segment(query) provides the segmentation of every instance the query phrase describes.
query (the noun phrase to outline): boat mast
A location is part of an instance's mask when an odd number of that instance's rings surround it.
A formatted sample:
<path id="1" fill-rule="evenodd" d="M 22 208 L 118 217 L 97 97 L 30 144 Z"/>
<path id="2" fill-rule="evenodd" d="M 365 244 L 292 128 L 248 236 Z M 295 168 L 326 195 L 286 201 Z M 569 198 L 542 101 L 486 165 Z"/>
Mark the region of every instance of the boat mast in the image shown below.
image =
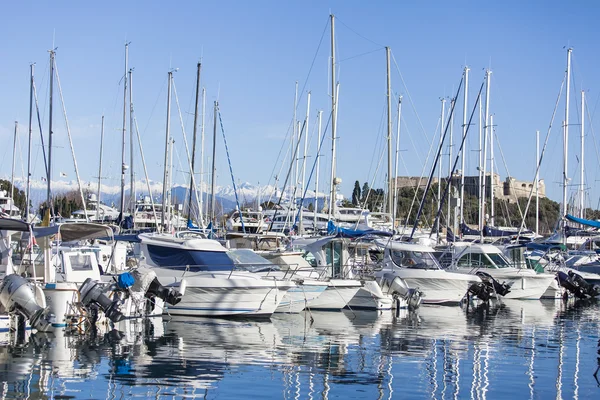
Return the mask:
<path id="1" fill-rule="evenodd" d="M 337 95 L 336 91 L 335 64 L 335 18 L 333 14 L 330 15 L 331 27 L 331 90 L 332 106 L 331 123 L 332 145 L 331 175 L 330 182 L 330 191 L 328 213 L 328 219 L 331 220 L 333 212 L 335 200 L 335 185 L 334 181 L 335 177 L 335 159 L 336 149 L 335 145 L 336 141 L 336 100 Z"/>
<path id="2" fill-rule="evenodd" d="M 100 209 L 99 204 L 100 206 L 101 187 L 102 165 L 103 142 L 104 132 L 104 115 L 102 115 L 101 124 L 101 128 L 100 149 L 99 164 L 98 181 L 97 196 L 96 215 L 96 219 L 99 220 L 100 218 Z M 132 208 L 132 215 L 134 215 L 134 211 Z"/>
<path id="3" fill-rule="evenodd" d="M 167 188 L 169 185 L 169 165 L 170 139 L 170 116 L 171 98 L 172 76 L 173 71 L 169 71 L 168 74 L 167 106 L 166 126 L 165 147 L 164 170 L 162 200 L 161 226 L 165 229 L 165 215 L 167 211 Z"/>
<path id="4" fill-rule="evenodd" d="M 15 124 L 13 140 L 13 153 L 12 160 L 11 181 L 11 192 L 10 196 L 11 200 L 11 207 L 14 206 L 14 174 L 15 164 L 16 146 L 18 127 L 18 121 L 15 121 Z"/>
<path id="5" fill-rule="evenodd" d="M 135 214 L 136 196 L 137 198 L 136 191 L 135 181 L 134 162 L 134 119 L 133 115 L 134 111 L 133 100 L 133 83 L 132 79 L 133 69 L 129 69 L 129 95 L 130 117 L 130 162 L 129 166 L 130 172 L 130 192 L 129 207 L 133 221 L 133 225 L 135 226 Z"/>
<path id="6" fill-rule="evenodd" d="M 584 114 L 585 106 L 585 93 L 582 89 L 581 94 L 581 150 L 580 173 L 580 218 L 585 218 L 584 199 L 584 153 L 584 126 L 585 112 Z"/>
<path id="7" fill-rule="evenodd" d="M 398 172 L 398 162 L 400 147 L 400 135 L 401 121 L 402 99 L 401 95 L 398 100 L 397 117 L 397 124 L 396 147 L 395 161 L 394 184 L 394 193 L 392 217 L 392 229 L 395 229 L 395 223 L 397 211 L 398 184 L 397 180 Z"/>
<path id="8" fill-rule="evenodd" d="M 536 189 L 536 235 L 539 235 L 539 170 L 538 166 L 539 160 L 539 131 L 540 130 L 536 131 L 536 164 L 535 162 L 536 170 L 536 175 L 535 179 Z"/>
<path id="9" fill-rule="evenodd" d="M 31 167 L 31 150 L 32 134 L 33 112 L 33 108 L 34 94 L 33 90 L 34 86 L 34 65 L 33 62 L 30 66 L 30 103 L 29 116 L 28 139 L 27 173 L 26 194 L 26 200 L 25 221 L 29 223 L 30 203 L 30 189 Z"/>
<path id="10" fill-rule="evenodd" d="M 571 58 L 572 50 L 570 47 L 567 51 L 567 59 L 566 82 L 566 90 L 565 113 L 565 117 L 563 125 L 563 199 L 563 218 L 567 213 L 567 205 L 568 163 L 568 137 L 569 115 L 570 86 L 570 78 Z M 566 219 L 562 224 L 566 227 Z"/>
<path id="11" fill-rule="evenodd" d="M 200 91 L 201 62 L 197 62 L 197 77 L 195 99 L 194 124 L 193 132 L 192 149 L 191 167 L 190 176 L 190 185 L 188 205 L 188 220 L 191 220 L 192 210 L 192 196 L 195 189 L 194 184 L 194 171 L 196 144 L 198 117 L 198 110 Z M 201 216 L 203 210 L 199 209 L 198 212 Z"/>
<path id="12" fill-rule="evenodd" d="M 204 154 L 205 128 L 205 103 L 206 99 L 205 97 L 206 93 L 205 88 L 202 88 L 202 107 L 201 130 L 201 151 L 200 160 L 201 158 L 200 167 L 200 223 L 203 228 L 205 226 L 204 221 L 204 191 L 204 165 L 205 161 Z"/>
<path id="13" fill-rule="evenodd" d="M 320 156 L 321 140 L 322 118 L 322 113 L 321 109 L 318 113 L 318 132 L 317 147 L 316 160 L 315 183 L 315 200 L 313 212 L 313 234 L 317 235 L 316 234 L 317 230 L 317 222 L 318 204 L 319 176 Z"/>
<path id="14" fill-rule="evenodd" d="M 388 149 L 387 153 L 388 165 L 387 173 L 388 187 L 388 199 L 387 212 L 392 213 L 394 206 L 394 199 L 393 190 L 394 188 L 392 170 L 392 105 L 391 84 L 390 61 L 390 47 L 386 47 L 387 85 L 387 145 Z"/>
<path id="15" fill-rule="evenodd" d="M 124 218 L 125 206 L 125 172 L 127 168 L 125 161 L 126 135 L 126 120 L 127 98 L 127 85 L 128 63 L 128 44 L 130 43 L 125 43 L 125 64 L 123 82 L 124 80 L 123 103 L 123 111 L 122 134 L 122 157 L 121 180 L 121 192 L 120 203 L 121 223 Z"/>
<path id="16" fill-rule="evenodd" d="M 483 232 L 485 216 L 485 203 L 487 182 L 486 181 L 487 156 L 487 152 L 489 132 L 489 100 L 490 78 L 491 72 L 488 68 L 486 71 L 486 95 L 485 118 L 485 123 L 483 135 L 483 146 L 482 163 L 483 167 L 482 171 L 481 190 L 481 195 L 480 200 L 481 206 L 480 227 L 480 241 L 483 242 Z"/>
<path id="17" fill-rule="evenodd" d="M 445 110 L 445 98 L 441 98 L 441 103 L 442 109 L 441 107 L 440 126 L 440 147 L 442 143 L 444 132 Z M 441 206 L 441 176 L 442 164 L 440 159 L 440 164 L 437 171 L 438 173 L 438 183 L 437 204 L 437 210 L 439 210 Z M 439 234 L 440 230 L 439 227 L 439 220 L 436 226 L 436 240 L 439 240 Z M 441 154 L 440 157 L 441 159 Z"/>
<path id="18" fill-rule="evenodd" d="M 463 143 L 464 143 L 467 130 L 467 122 L 468 88 L 468 83 L 469 69 L 466 65 L 464 69 L 465 85 L 463 101 L 463 113 L 462 136 Z M 461 171 L 460 194 L 460 224 L 464 223 L 464 197 L 465 175 L 465 169 L 464 144 L 461 149 Z"/>
<path id="19" fill-rule="evenodd" d="M 215 223 L 215 206 L 216 196 L 215 192 L 216 184 L 215 180 L 216 174 L 216 147 L 217 125 L 217 119 L 218 101 L 215 101 L 214 104 L 213 131 L 213 139 L 212 160 L 211 183 L 211 203 L 210 201 L 211 209 L 210 214 L 211 218 L 211 222 Z"/>
<path id="20" fill-rule="evenodd" d="M 304 189 L 306 182 L 306 167 L 308 147 L 308 135 L 306 132 L 304 135 L 304 148 L 303 155 L 302 172 L 302 176 L 301 193 L 304 193 Z M 308 130 L 309 122 L 310 108 L 311 92 L 309 91 L 307 95 L 307 106 L 305 120 L 305 128 L 307 132 Z M 303 197 L 300 204 L 299 221 L 298 229 L 300 234 L 304 234 L 303 213 Z"/>
<path id="21" fill-rule="evenodd" d="M 480 231 L 480 240 L 483 240 L 482 234 L 483 228 L 483 214 L 481 198 L 484 197 L 483 190 L 484 182 L 484 178 L 482 175 L 484 159 L 483 150 L 483 126 L 482 117 L 483 113 L 482 108 L 482 102 L 479 102 L 479 150 L 478 185 L 478 224 L 478 228 Z"/>
<path id="22" fill-rule="evenodd" d="M 494 179 L 494 133 L 493 114 L 490 117 L 490 226 L 495 226 L 495 220 L 494 193 L 495 186 Z"/>
<path id="23" fill-rule="evenodd" d="M 48 153 L 47 178 L 47 205 L 50 211 L 50 216 L 52 213 L 51 190 L 52 168 L 51 170 L 52 152 L 52 145 L 53 131 L 52 127 L 53 117 L 53 96 L 54 74 L 54 65 L 55 51 L 54 49 L 50 51 L 50 72 L 49 95 L 49 130 Z"/>
<path id="24" fill-rule="evenodd" d="M 452 207 L 450 199 L 452 195 L 452 185 L 453 169 L 452 160 L 453 138 L 454 112 L 450 116 L 449 142 L 448 151 L 449 149 L 448 158 L 448 183 L 447 181 L 448 188 L 447 192 L 449 197 L 447 203 L 447 227 L 451 227 L 452 220 L 451 215 L 452 217 Z M 451 101 L 451 109 L 454 109 L 455 105 L 455 101 L 454 97 Z"/>
<path id="25" fill-rule="evenodd" d="M 295 204 L 295 199 L 298 183 L 298 160 L 297 153 L 294 153 L 295 144 L 298 139 L 299 133 L 299 123 L 297 119 L 298 95 L 298 80 L 295 83 L 294 109 L 293 112 L 293 131 L 291 143 L 291 159 L 293 171 L 292 175 L 293 179 L 293 185 L 290 189 L 291 196 L 290 197 L 293 203 Z"/>

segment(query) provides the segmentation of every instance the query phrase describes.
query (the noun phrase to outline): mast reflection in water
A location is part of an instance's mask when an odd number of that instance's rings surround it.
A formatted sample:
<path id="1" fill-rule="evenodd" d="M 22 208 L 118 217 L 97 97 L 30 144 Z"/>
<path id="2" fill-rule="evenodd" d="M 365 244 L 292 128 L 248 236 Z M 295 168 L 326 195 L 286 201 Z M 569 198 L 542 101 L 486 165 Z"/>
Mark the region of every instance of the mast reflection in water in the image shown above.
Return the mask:
<path id="1" fill-rule="evenodd" d="M 506 300 L 502 303 L 472 308 L 425 306 L 413 313 L 371 312 L 317 312 L 275 316 L 269 321 L 201 319 L 179 319 L 148 321 L 123 321 L 113 330 L 75 334 L 58 331 L 53 334 L 32 333 L 18 340 L 5 333 L 0 335 L 0 396 L 10 398 L 122 398 L 126 397 L 183 398 L 237 398 L 248 397 L 298 399 L 359 398 L 488 399 L 507 398 L 595 398 L 600 396 L 600 386 L 593 375 L 597 368 L 600 307 L 597 303 Z"/>

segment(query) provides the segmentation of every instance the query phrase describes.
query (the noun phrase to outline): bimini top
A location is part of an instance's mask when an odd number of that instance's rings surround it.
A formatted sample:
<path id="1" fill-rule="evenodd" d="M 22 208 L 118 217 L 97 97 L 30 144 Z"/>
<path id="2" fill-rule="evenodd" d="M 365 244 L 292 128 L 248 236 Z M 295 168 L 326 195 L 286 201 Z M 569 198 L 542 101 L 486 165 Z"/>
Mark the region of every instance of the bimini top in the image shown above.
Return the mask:
<path id="1" fill-rule="evenodd" d="M 395 241 L 378 239 L 374 241 L 380 247 L 396 251 L 403 251 L 426 252 L 430 252 L 428 253 L 434 252 L 434 249 L 430 247 L 410 242 Z"/>
<path id="2" fill-rule="evenodd" d="M 29 232 L 30 228 L 29 224 L 21 220 L 14 219 L 8 218 L 0 218 L 0 230 L 12 231 L 23 232 Z"/>
<path id="3" fill-rule="evenodd" d="M 37 237 L 44 237 L 56 234 L 60 234 L 61 241 L 66 242 L 107 238 L 113 239 L 113 231 L 110 226 L 90 223 L 76 223 L 72 224 L 64 224 L 48 227 L 34 228 L 34 235 Z"/>

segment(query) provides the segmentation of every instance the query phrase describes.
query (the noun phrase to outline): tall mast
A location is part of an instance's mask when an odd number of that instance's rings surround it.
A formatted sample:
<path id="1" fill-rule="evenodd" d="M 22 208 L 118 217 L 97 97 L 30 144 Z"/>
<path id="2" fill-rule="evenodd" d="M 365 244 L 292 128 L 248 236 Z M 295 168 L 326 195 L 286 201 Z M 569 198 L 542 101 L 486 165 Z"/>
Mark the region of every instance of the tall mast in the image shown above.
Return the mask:
<path id="1" fill-rule="evenodd" d="M 100 147 L 99 166 L 98 179 L 97 198 L 96 215 L 96 219 L 99 220 L 100 218 L 100 208 L 99 208 L 101 192 L 101 187 L 102 165 L 103 146 L 104 128 L 104 115 L 102 115 L 101 124 L 101 130 Z M 136 214 L 132 208 L 132 215 Z"/>
<path id="2" fill-rule="evenodd" d="M 336 149 L 335 145 L 336 141 L 336 100 L 337 95 L 336 91 L 335 62 L 335 18 L 333 14 L 330 15 L 331 25 L 331 92 L 332 106 L 331 123 L 332 145 L 331 175 L 330 180 L 330 193 L 329 200 L 328 219 L 332 218 L 335 200 L 335 186 L 334 182 L 335 176 L 335 159 Z"/>
<path id="3" fill-rule="evenodd" d="M 585 93 L 582 89 L 581 94 L 581 149 L 580 172 L 580 218 L 585 218 L 584 199 L 584 192 L 585 188 L 584 183 L 584 166 L 585 168 L 584 159 L 584 132 L 585 108 Z"/>
<path id="4" fill-rule="evenodd" d="M 539 235 L 539 170 L 538 166 L 539 162 L 539 131 L 540 130 L 536 131 L 536 164 L 535 162 L 536 172 L 535 182 L 536 188 L 536 219 L 535 217 L 536 223 L 536 235 Z"/>
<path id="5" fill-rule="evenodd" d="M 494 178 L 494 133 L 493 114 L 490 117 L 490 225 L 495 227 L 495 221 L 494 192 L 495 185 Z"/>
<path id="6" fill-rule="evenodd" d="M 447 193 L 449 197 L 451 197 L 452 191 L 453 164 L 452 160 L 453 152 L 452 154 L 453 144 L 453 137 L 454 115 L 453 111 L 450 116 L 450 121 L 448 155 L 448 183 L 447 181 L 448 189 Z M 452 223 L 452 207 L 451 202 L 448 197 L 447 202 L 447 227 L 450 227 Z M 453 110 L 455 105 L 455 99 L 451 99 L 451 104 L 450 109 Z"/>
<path id="7" fill-rule="evenodd" d="M 51 215 L 52 213 L 51 190 L 52 168 L 52 147 L 53 131 L 52 127 L 53 117 L 53 96 L 54 74 L 55 63 L 54 65 L 55 52 L 54 49 L 50 51 L 50 72 L 49 95 L 49 130 L 48 153 L 47 178 L 47 205 L 49 208 Z"/>
<path id="8" fill-rule="evenodd" d="M 293 171 L 292 175 L 293 183 L 290 188 L 290 198 L 293 203 L 295 203 L 295 195 L 298 183 L 298 158 L 294 151 L 298 137 L 299 133 L 297 116 L 298 96 L 298 80 L 295 83 L 294 109 L 293 112 L 293 131 L 291 143 L 291 160 Z"/>
<path id="9" fill-rule="evenodd" d="M 440 147 L 443 139 L 444 128 L 445 114 L 445 98 L 441 98 L 441 103 L 440 130 Z M 441 206 L 441 169 L 442 171 L 441 154 L 440 156 L 440 164 L 437 171 L 438 173 L 438 182 L 437 205 L 437 210 L 439 210 Z M 436 226 L 436 235 L 438 241 L 439 239 L 439 220 Z"/>
<path id="10" fill-rule="evenodd" d="M 14 171 L 15 167 L 16 145 L 17 139 L 18 125 L 18 121 L 15 121 L 15 124 L 13 140 L 13 151 L 12 160 L 11 181 L 11 191 L 10 195 L 11 201 L 11 206 L 14 206 Z"/>
<path id="11" fill-rule="evenodd" d="M 210 201 L 211 209 L 210 215 L 211 217 L 211 222 L 215 223 L 215 209 L 216 193 L 215 195 L 216 184 L 215 180 L 216 174 L 216 147 L 217 125 L 217 117 L 218 103 L 216 100 L 214 103 L 213 132 L 213 139 L 212 160 L 211 183 L 211 203 Z"/>
<path id="12" fill-rule="evenodd" d="M 130 161 L 129 165 L 130 173 L 130 196 L 129 207 L 133 221 L 135 227 L 135 217 L 136 191 L 135 181 L 134 162 L 134 121 L 133 90 L 133 83 L 132 79 L 133 69 L 129 69 L 129 94 L 130 116 Z"/>
<path id="13" fill-rule="evenodd" d="M 395 160 L 394 183 L 394 188 L 393 205 L 392 218 L 393 230 L 395 227 L 395 222 L 397 215 L 397 207 L 398 187 L 397 183 L 398 169 L 398 162 L 400 147 L 400 134 L 401 122 L 402 100 L 402 96 L 400 96 L 398 100 L 397 117 L 397 125 L 396 148 Z"/>
<path id="14" fill-rule="evenodd" d="M 319 179 L 320 155 L 321 137 L 322 121 L 322 113 L 321 109 L 318 113 L 318 131 L 317 146 L 316 161 L 315 184 L 315 201 L 313 213 L 313 232 L 316 236 L 317 228 L 317 224 L 318 202 Z"/>
<path id="15" fill-rule="evenodd" d="M 28 138 L 28 145 L 27 168 L 26 198 L 25 222 L 29 222 L 30 204 L 30 189 L 31 167 L 31 150 L 32 134 L 33 112 L 33 108 L 34 94 L 33 90 L 34 86 L 34 65 L 33 62 L 30 66 L 30 104 L 29 115 Z"/>
<path id="16" fill-rule="evenodd" d="M 201 130 L 201 153 L 200 157 L 201 161 L 200 166 L 200 208 L 201 224 L 203 228 L 204 226 L 204 191 L 204 165 L 205 161 L 204 152 L 205 130 L 205 110 L 206 92 L 204 87 L 202 90 L 202 107 Z"/>
<path id="17" fill-rule="evenodd" d="M 387 131 L 388 161 L 387 179 L 388 181 L 388 201 L 387 212 L 392 214 L 394 207 L 394 198 L 393 191 L 394 187 L 392 179 L 393 178 L 392 171 L 392 105 L 391 84 L 390 61 L 390 48 L 386 46 L 387 79 Z"/>
<path id="18" fill-rule="evenodd" d="M 567 59 L 566 82 L 565 116 L 563 128 L 563 198 L 563 218 L 567 213 L 567 205 L 568 163 L 568 138 L 569 116 L 570 85 L 570 76 L 571 58 L 572 50 L 570 47 L 567 51 Z M 566 221 L 564 223 L 566 226 Z"/>
<path id="19" fill-rule="evenodd" d="M 489 104 L 490 84 L 490 80 L 491 72 L 488 68 L 486 71 L 486 93 L 485 116 L 484 136 L 483 157 L 482 184 L 482 194 L 480 198 L 481 204 L 481 215 L 480 238 L 481 242 L 483 242 L 483 232 L 485 213 L 485 204 L 487 180 L 486 172 L 487 164 L 487 151 L 489 136 Z M 491 182 L 491 176 L 490 179 Z"/>
<path id="20" fill-rule="evenodd" d="M 468 94 L 468 83 L 469 69 L 466 65 L 464 69 L 465 85 L 463 101 L 463 113 L 462 136 L 463 143 L 464 143 L 467 130 L 467 116 Z M 461 171 L 460 194 L 460 224 L 464 223 L 464 197 L 465 175 L 465 169 L 464 144 L 461 149 Z"/>
<path id="21" fill-rule="evenodd" d="M 197 62 L 197 77 L 195 99 L 194 124 L 193 130 L 192 151 L 191 165 L 190 178 L 190 185 L 188 205 L 188 220 L 191 220 L 192 210 L 192 196 L 195 189 L 194 184 L 194 171 L 196 144 L 197 131 L 198 119 L 198 111 L 200 91 L 201 62 Z M 203 212 L 199 209 L 198 212 L 200 214 Z"/>
<path id="22" fill-rule="evenodd" d="M 171 98 L 172 76 L 173 71 L 169 71 L 168 74 L 167 106 L 166 127 L 165 147 L 164 170 L 162 200 L 161 227 L 165 228 L 165 215 L 167 211 L 167 191 L 169 184 L 169 165 L 170 139 L 170 116 Z"/>
<path id="23" fill-rule="evenodd" d="M 482 242 L 483 238 L 482 234 L 483 232 L 483 212 L 481 199 L 486 196 L 485 195 L 483 190 L 484 186 L 483 165 L 484 164 L 483 141 L 483 126 L 482 117 L 483 113 L 482 108 L 482 103 L 480 100 L 479 105 L 479 146 L 479 153 L 478 182 L 478 228 L 480 231 L 480 239 Z"/>
<path id="24" fill-rule="evenodd" d="M 121 186 L 120 209 L 121 217 L 124 218 L 125 206 L 125 172 L 127 168 L 125 161 L 126 135 L 126 127 L 127 93 L 127 85 L 128 63 L 128 42 L 125 45 L 125 62 L 124 75 L 123 80 L 124 80 L 123 103 L 123 110 L 122 133 L 122 158 L 121 181 Z"/>
<path id="25" fill-rule="evenodd" d="M 308 147 L 308 134 L 307 134 L 309 123 L 310 108 L 311 92 L 309 91 L 307 95 L 307 105 L 305 121 L 305 125 L 304 146 L 303 156 L 302 171 L 302 182 L 301 186 L 302 188 L 301 193 L 304 193 L 304 188 L 306 184 L 306 167 Z M 300 233 L 304 233 L 303 214 L 303 198 L 300 205 L 299 224 L 299 229 Z"/>

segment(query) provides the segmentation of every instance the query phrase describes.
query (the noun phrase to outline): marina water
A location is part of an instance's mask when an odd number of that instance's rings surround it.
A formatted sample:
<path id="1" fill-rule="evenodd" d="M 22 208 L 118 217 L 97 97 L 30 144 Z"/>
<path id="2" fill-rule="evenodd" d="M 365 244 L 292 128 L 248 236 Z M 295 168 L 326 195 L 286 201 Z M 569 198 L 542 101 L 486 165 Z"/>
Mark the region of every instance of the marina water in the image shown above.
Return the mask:
<path id="1" fill-rule="evenodd" d="M 117 328 L 85 332 L 32 333 L 18 340 L 5 333 L 0 346 L 0 395 L 4 398 L 202 398 L 217 399 L 237 398 L 325 399 L 342 398 L 381 399 L 400 398 L 423 399 L 488 399 L 600 398 L 600 386 L 594 375 L 598 367 L 600 305 L 594 302 L 530 301 L 506 300 L 489 306 L 467 307 L 424 306 L 413 312 L 373 312 L 357 311 L 280 314 L 263 321 L 192 318 L 173 318 L 122 322 Z"/>

